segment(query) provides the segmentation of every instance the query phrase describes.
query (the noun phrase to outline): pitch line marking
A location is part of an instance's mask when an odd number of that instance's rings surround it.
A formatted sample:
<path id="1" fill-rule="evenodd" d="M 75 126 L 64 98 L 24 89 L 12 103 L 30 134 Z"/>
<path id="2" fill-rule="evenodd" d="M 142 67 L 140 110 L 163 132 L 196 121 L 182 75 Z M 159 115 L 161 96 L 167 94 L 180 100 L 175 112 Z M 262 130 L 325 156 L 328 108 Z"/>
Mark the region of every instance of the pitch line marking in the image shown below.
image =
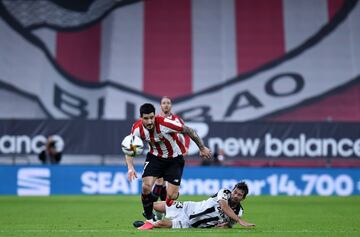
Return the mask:
<path id="1" fill-rule="evenodd" d="M 135 229 L 134 230 L 112 229 L 86 229 L 82 230 L 74 229 L 29 229 L 27 230 L 0 230 L 0 233 L 102 233 L 106 232 L 110 233 L 121 232 L 125 232 L 130 233 L 139 231 Z M 256 233 L 359 233 L 360 230 L 267 230 L 247 229 L 243 229 L 227 231 L 225 228 L 222 233 L 226 232 L 231 233 L 258 232 Z M 200 233 L 213 233 L 214 229 L 210 230 L 206 230 L 190 228 L 188 229 L 160 229 L 150 230 L 150 232 L 163 233 L 183 232 Z"/>

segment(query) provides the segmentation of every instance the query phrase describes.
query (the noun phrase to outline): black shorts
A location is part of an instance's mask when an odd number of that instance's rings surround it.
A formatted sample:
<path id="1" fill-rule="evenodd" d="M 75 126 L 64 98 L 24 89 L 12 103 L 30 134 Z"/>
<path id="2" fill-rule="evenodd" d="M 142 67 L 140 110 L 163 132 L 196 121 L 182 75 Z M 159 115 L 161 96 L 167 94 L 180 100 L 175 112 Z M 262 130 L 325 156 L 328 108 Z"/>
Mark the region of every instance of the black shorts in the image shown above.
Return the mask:
<path id="1" fill-rule="evenodd" d="M 160 177 L 164 178 L 165 181 L 167 181 L 172 184 L 180 187 L 181 179 L 185 162 L 183 156 L 178 156 L 174 158 L 160 158 L 148 152 L 146 160 L 144 164 L 144 168 L 143 172 L 142 177 L 146 177 L 150 176 L 155 177 L 161 178 Z"/>

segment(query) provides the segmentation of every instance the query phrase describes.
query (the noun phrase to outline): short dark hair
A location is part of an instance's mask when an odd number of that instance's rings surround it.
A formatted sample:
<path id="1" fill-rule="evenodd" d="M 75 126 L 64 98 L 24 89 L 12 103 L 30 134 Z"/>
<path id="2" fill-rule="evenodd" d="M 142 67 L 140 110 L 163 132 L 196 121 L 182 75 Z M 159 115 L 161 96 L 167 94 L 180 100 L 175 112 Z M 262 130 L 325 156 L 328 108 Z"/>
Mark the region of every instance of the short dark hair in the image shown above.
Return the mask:
<path id="1" fill-rule="evenodd" d="M 155 115 L 155 108 L 152 104 L 148 103 L 143 104 L 140 108 L 140 117 L 144 116 L 142 115 L 145 114 L 149 114 L 153 112 Z"/>
<path id="2" fill-rule="evenodd" d="M 234 186 L 233 190 L 236 189 L 242 190 L 244 193 L 243 199 L 244 198 L 245 198 L 249 191 L 248 186 L 245 182 L 244 183 L 243 181 L 238 183 Z"/>

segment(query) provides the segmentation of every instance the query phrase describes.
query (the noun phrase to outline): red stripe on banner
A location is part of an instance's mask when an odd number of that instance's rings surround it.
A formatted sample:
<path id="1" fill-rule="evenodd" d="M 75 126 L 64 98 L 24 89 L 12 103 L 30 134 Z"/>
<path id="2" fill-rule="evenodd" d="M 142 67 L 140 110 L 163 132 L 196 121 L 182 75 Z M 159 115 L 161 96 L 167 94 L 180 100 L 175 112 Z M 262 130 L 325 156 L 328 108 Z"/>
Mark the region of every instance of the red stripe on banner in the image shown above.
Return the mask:
<path id="1" fill-rule="evenodd" d="M 76 32 L 61 32 L 57 34 L 56 58 L 59 64 L 66 70 L 71 74 L 84 81 L 95 82 L 99 81 L 100 61 L 101 28 L 100 23 L 93 26 L 82 31 Z"/>
<path id="2" fill-rule="evenodd" d="M 161 0 L 144 1 L 145 8 L 144 15 L 144 91 L 153 95 L 162 96 L 166 95 L 174 98 L 175 97 L 191 93 L 192 92 L 191 53 L 191 4 L 190 0 L 175 1 Z"/>
<path id="3" fill-rule="evenodd" d="M 283 13 L 283 7 L 282 0 L 274 0 L 270 1 L 260 0 L 235 0 L 236 18 L 236 29 L 237 61 L 237 65 L 238 73 L 246 72 L 254 69 L 270 61 L 283 55 L 285 51 Z"/>
<path id="4" fill-rule="evenodd" d="M 332 19 L 336 13 L 340 10 L 344 2 L 343 0 L 328 0 L 328 9 L 329 19 Z"/>

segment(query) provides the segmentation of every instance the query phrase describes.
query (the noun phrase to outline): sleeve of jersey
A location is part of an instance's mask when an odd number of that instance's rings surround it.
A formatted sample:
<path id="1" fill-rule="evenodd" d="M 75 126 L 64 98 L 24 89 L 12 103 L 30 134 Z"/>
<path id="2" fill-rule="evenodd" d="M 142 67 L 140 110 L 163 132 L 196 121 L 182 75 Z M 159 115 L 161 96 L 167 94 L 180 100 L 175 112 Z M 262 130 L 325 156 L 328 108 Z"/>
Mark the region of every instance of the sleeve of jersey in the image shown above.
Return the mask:
<path id="1" fill-rule="evenodd" d="M 142 137 L 140 133 L 140 129 L 139 124 L 137 121 L 136 123 L 134 123 L 131 130 L 131 134 L 139 137 L 142 138 Z"/>
<path id="2" fill-rule="evenodd" d="M 136 128 L 132 130 L 131 134 L 136 136 L 140 138 L 142 138 L 140 134 L 140 129 L 138 128 Z"/>
<path id="3" fill-rule="evenodd" d="M 184 134 L 184 144 L 187 149 L 189 149 L 190 145 L 190 142 L 191 140 L 189 136 Z M 178 119 L 182 125 L 185 125 L 184 121 L 179 116 L 175 115 Z"/>
<path id="4" fill-rule="evenodd" d="M 183 128 L 183 124 L 175 120 L 173 120 L 166 118 L 161 118 L 159 121 L 160 126 L 161 124 L 162 130 L 166 133 L 177 132 L 181 132 Z"/>
<path id="5" fill-rule="evenodd" d="M 230 197 L 231 192 L 229 190 L 225 189 L 221 189 L 217 194 L 217 202 L 221 201 L 219 200 L 223 200 L 227 201 Z"/>

